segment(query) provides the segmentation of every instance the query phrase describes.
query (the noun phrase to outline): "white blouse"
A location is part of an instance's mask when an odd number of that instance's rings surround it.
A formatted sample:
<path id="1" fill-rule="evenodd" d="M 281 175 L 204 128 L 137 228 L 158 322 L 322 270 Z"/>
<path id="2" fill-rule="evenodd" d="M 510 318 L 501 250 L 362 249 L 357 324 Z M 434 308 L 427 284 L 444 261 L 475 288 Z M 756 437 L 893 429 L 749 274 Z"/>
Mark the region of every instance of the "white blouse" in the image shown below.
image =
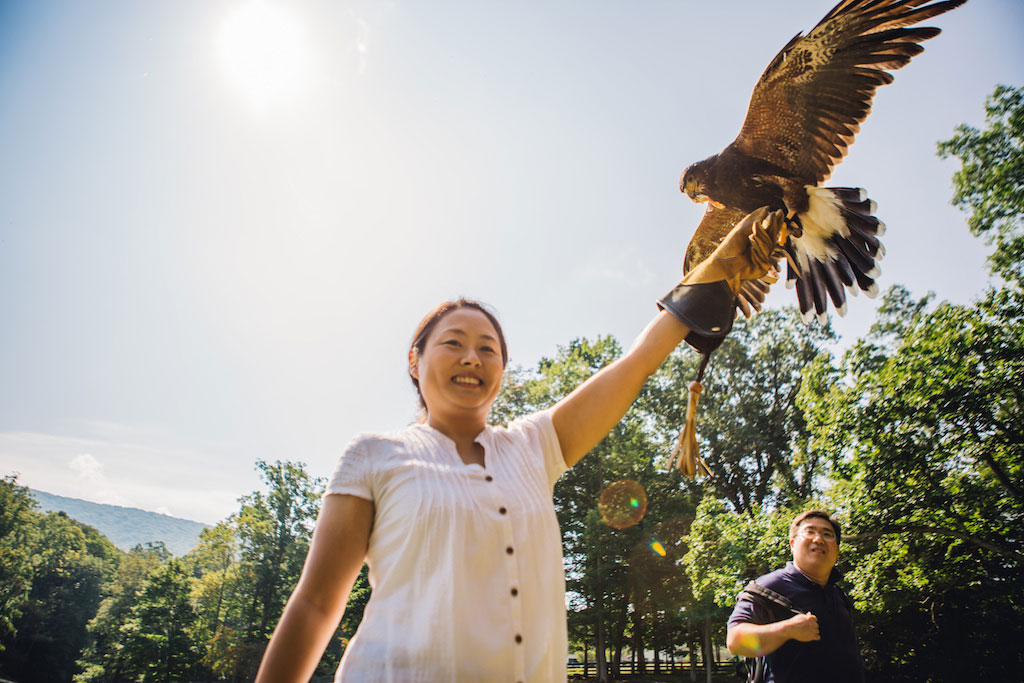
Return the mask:
<path id="1" fill-rule="evenodd" d="M 347 446 L 324 494 L 348 494 L 371 500 L 376 507 L 366 560 L 373 592 L 356 633 L 347 648 L 334 680 L 347 682 L 378 681 L 565 681 L 568 644 L 561 539 L 552 499 L 554 482 L 566 469 L 549 410 L 512 422 L 508 428 L 488 427 L 475 439 L 485 450 L 485 466 L 463 464 L 451 439 L 423 423 L 389 435 L 360 435 Z"/>

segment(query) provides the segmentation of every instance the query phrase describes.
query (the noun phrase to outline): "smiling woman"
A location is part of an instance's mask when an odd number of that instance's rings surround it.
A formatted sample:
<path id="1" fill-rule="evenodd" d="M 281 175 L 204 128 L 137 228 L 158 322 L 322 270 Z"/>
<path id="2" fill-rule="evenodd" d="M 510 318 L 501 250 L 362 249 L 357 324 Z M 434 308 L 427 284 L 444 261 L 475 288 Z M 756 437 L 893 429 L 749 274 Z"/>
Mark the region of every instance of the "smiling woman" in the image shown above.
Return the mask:
<path id="1" fill-rule="evenodd" d="M 308 83 L 309 62 L 306 38 L 299 21 L 286 7 L 259 0 L 248 0 L 232 10 L 225 19 L 220 33 L 219 48 L 221 63 L 228 81 L 244 95 L 254 107 L 259 108 L 289 100 L 302 91 Z"/>
<path id="2" fill-rule="evenodd" d="M 396 432 L 357 435 L 343 451 L 327 487 L 303 572 L 268 646 L 256 679 L 259 683 L 308 682 L 342 617 L 354 582 L 365 561 L 373 591 L 356 632 L 346 649 L 335 680 L 394 681 L 566 680 L 567 627 L 565 581 L 560 532 L 552 494 L 557 479 L 590 451 L 622 418 L 650 376 L 691 330 L 666 309 L 651 321 L 628 351 L 548 408 L 495 427 L 486 421 L 499 391 L 508 354 L 500 323 L 480 302 L 460 298 L 435 307 L 419 324 L 407 354 L 408 370 L 424 406 L 423 421 Z M 742 220 L 714 254 L 713 260 L 746 264 L 734 270 L 736 280 L 762 278 L 771 266 L 755 256 L 775 243 L 783 224 L 779 213 L 764 234 L 755 234 L 754 220 Z M 710 290 L 684 285 L 675 301 L 686 311 Z M 644 505 L 639 494 L 627 497 L 638 511 Z"/>

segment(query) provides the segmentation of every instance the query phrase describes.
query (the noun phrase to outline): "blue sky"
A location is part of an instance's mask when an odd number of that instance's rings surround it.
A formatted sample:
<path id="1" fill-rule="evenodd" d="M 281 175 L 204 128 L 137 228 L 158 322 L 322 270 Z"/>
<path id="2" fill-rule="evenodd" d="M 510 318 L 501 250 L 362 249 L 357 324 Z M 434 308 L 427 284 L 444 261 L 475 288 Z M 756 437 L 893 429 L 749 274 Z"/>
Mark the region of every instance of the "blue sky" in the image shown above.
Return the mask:
<path id="1" fill-rule="evenodd" d="M 408 340 L 421 315 L 441 300 L 465 294 L 491 303 L 504 322 L 514 363 L 530 366 L 576 337 L 612 333 L 627 345 L 655 311 L 653 301 L 678 281 L 685 244 L 703 211 L 677 192 L 678 175 L 687 164 L 722 149 L 737 134 L 751 89 L 766 64 L 791 36 L 814 25 L 832 3 L 808 0 L 780 3 L 667 0 L 510 3 L 222 0 L 84 2 L 0 2 L 0 472 L 48 492 L 215 522 L 236 509 L 236 498 L 256 488 L 255 460 L 302 460 L 314 475 L 327 476 L 341 447 L 357 432 L 397 429 L 413 419 L 416 401 L 404 370 Z M 986 287 L 985 246 L 967 234 L 964 216 L 948 203 L 955 162 L 937 160 L 934 147 L 960 123 L 982 125 L 984 99 L 998 83 L 1024 84 L 1024 6 L 1017 0 L 975 0 L 933 22 L 945 30 L 877 96 L 873 112 L 830 184 L 866 186 L 888 228 L 881 285 L 901 284 L 958 303 L 968 302 Z M 876 303 L 860 296 L 836 325 L 847 344 L 868 330 Z M 794 294 L 780 288 L 771 301 L 788 305 Z"/>

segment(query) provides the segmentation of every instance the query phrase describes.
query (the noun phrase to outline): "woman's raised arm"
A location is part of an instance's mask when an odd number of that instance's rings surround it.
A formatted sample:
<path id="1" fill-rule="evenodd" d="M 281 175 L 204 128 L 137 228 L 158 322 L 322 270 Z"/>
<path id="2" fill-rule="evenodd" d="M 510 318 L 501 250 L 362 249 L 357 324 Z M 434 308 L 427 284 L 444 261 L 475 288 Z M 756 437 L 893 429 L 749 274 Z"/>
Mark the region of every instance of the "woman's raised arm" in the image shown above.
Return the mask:
<path id="1" fill-rule="evenodd" d="M 756 280 L 766 276 L 775 277 L 776 262 L 782 253 L 779 246 L 786 236 L 783 211 L 771 212 L 764 207 L 749 214 L 734 226 L 711 255 L 687 273 L 682 282 L 658 303 L 665 309 L 647 326 L 624 356 L 599 371 L 561 401 L 553 408 L 553 421 L 567 466 L 573 466 L 614 427 L 636 398 L 645 382 L 684 338 L 703 353 L 710 353 L 731 329 L 737 295 L 744 281 Z"/>
<path id="2" fill-rule="evenodd" d="M 286 606 L 265 653 L 256 678 L 256 683 L 281 683 L 285 682 L 308 683 L 324 650 L 342 617 L 349 594 L 365 558 L 374 514 L 373 502 L 352 495 L 328 495 L 324 499 L 305 564 L 299 581 Z"/>
<path id="3" fill-rule="evenodd" d="M 596 445 L 620 420 L 635 400 L 647 380 L 690 331 L 686 326 L 670 314 L 662 311 L 651 321 L 624 355 L 596 373 L 553 407 L 553 422 L 567 466 L 571 467 Z"/>

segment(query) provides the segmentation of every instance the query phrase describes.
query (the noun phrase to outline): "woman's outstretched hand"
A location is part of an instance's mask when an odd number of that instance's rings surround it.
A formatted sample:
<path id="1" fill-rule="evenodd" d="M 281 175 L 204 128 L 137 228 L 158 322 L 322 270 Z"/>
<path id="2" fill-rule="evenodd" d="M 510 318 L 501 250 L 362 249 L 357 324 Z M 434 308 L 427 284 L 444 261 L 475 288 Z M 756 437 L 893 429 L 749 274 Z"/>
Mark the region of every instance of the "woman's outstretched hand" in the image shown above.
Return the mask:
<path id="1" fill-rule="evenodd" d="M 691 270 L 682 280 L 682 284 L 691 284 L 721 281 L 727 282 L 734 294 L 738 293 L 743 281 L 760 279 L 766 277 L 777 278 L 777 263 L 783 255 L 780 243 L 785 241 L 786 225 L 783 210 L 769 211 L 768 207 L 762 207 L 747 215 L 729 232 L 716 250 L 704 261 Z"/>

